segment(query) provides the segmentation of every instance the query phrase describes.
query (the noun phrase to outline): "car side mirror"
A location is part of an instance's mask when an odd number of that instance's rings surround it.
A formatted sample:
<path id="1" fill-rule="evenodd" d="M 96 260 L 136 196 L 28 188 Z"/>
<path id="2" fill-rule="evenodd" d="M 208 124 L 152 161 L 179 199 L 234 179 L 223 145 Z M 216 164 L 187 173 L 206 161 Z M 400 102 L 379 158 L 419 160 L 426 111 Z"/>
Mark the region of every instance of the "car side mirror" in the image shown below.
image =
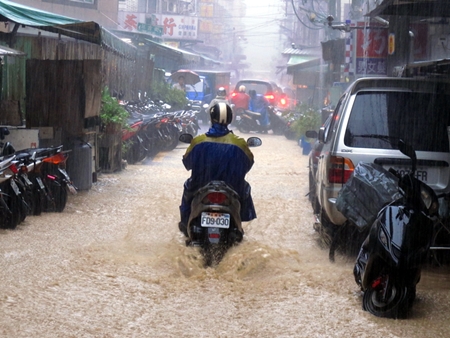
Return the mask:
<path id="1" fill-rule="evenodd" d="M 322 143 L 325 143 L 325 127 L 320 127 L 319 130 L 318 137 L 318 141 Z"/>
<path id="2" fill-rule="evenodd" d="M 247 139 L 247 145 L 250 147 L 257 147 L 262 145 L 262 140 L 258 137 L 251 137 Z"/>

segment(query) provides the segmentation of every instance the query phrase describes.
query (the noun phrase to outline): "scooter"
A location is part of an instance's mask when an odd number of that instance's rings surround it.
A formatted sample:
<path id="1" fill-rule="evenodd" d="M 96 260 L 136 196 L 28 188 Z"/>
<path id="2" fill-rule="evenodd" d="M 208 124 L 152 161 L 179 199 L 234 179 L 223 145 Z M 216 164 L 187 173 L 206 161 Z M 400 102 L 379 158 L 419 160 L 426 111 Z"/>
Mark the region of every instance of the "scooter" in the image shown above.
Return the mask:
<path id="1" fill-rule="evenodd" d="M 392 169 L 388 170 L 399 178 L 398 187 L 401 197 L 388 204 L 379 212 L 375 221 L 371 226 L 368 236 L 362 245 L 355 264 L 353 272 L 356 282 L 363 292 L 363 309 L 378 317 L 399 318 L 405 318 L 412 305 L 416 295 L 416 285 L 420 281 L 421 269 L 427 257 L 432 239 L 434 225 L 437 219 L 439 205 L 436 193 L 428 186 L 415 177 L 417 159 L 414 149 L 400 140 L 398 149 L 412 160 L 412 171 L 402 174 Z"/>
<path id="2" fill-rule="evenodd" d="M 238 193 L 223 181 L 211 181 L 195 192 L 191 204 L 191 211 L 187 226 L 187 236 L 186 245 L 191 246 L 200 247 L 204 257 L 206 266 L 213 266 L 219 263 L 229 248 L 242 241 L 244 232 L 242 226 L 240 215 L 240 199 Z M 262 145 L 261 139 L 256 137 L 250 137 L 247 141 L 248 147 L 254 147 Z M 180 141 L 186 143 L 190 143 L 193 138 L 191 134 L 181 134 Z"/>
<path id="3" fill-rule="evenodd" d="M 240 132 L 247 133 L 252 132 L 267 133 L 268 128 L 272 130 L 274 134 L 278 135 L 282 135 L 285 131 L 287 127 L 287 122 L 280 114 L 275 108 L 271 106 L 267 108 L 267 114 L 269 115 L 270 125 L 268 126 L 261 126 L 261 113 L 248 110 L 239 110 L 236 115 L 236 119 L 235 123 Z"/>

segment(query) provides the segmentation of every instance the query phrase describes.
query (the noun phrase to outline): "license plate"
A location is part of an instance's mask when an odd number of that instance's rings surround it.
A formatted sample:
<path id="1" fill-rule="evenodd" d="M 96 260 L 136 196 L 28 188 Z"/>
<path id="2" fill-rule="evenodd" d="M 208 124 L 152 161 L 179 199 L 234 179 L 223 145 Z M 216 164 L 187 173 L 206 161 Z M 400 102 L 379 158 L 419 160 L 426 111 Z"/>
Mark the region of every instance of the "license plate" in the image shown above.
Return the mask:
<path id="1" fill-rule="evenodd" d="M 42 191 L 43 189 L 44 191 L 45 187 L 40 177 L 36 177 L 36 181 L 37 181 L 39 186 Z"/>
<path id="2" fill-rule="evenodd" d="M 228 214 L 220 213 L 202 212 L 201 219 L 201 227 L 206 227 L 229 228 L 230 224 L 230 215 Z"/>
<path id="3" fill-rule="evenodd" d="M 438 173 L 439 169 L 435 168 L 417 168 L 417 169 L 414 176 L 421 181 L 427 184 L 433 184 L 437 183 L 436 180 L 438 176 Z M 398 167 L 391 167 L 394 169 L 402 176 L 410 172 L 410 169 L 406 168 Z"/>
<path id="4" fill-rule="evenodd" d="M 16 195 L 19 196 L 21 193 L 19 188 L 16 183 L 12 178 L 10 181 L 10 184 Z"/>

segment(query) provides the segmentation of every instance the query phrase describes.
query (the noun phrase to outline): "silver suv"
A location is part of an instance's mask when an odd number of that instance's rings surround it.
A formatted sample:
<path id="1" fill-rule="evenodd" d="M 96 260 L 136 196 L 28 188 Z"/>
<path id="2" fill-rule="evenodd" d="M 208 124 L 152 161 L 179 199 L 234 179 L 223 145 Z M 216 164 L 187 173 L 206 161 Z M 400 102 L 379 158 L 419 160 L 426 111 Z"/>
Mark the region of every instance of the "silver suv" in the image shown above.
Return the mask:
<path id="1" fill-rule="evenodd" d="M 378 163 L 387 169 L 407 170 L 410 166 L 409 161 L 397 148 L 398 140 L 402 139 L 413 146 L 417 153 L 418 165 L 416 174 L 419 179 L 425 182 L 438 193 L 450 191 L 450 154 L 449 150 L 450 132 L 450 82 L 442 80 L 409 78 L 364 78 L 357 80 L 349 86 L 340 99 L 332 116 L 331 123 L 319 129 L 318 140 L 324 144 L 318 159 L 315 183 L 318 220 L 324 226 L 342 225 L 347 220 L 336 208 L 333 202 L 343 185 L 349 178 L 359 161 Z"/>

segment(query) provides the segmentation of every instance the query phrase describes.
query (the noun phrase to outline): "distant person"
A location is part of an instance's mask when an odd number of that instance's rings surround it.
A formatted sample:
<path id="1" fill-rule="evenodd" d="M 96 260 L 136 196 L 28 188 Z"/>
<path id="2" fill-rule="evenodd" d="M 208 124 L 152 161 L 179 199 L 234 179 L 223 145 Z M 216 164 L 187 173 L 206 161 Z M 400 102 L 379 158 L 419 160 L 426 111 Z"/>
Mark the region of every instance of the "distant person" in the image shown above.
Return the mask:
<path id="1" fill-rule="evenodd" d="M 267 133 L 269 129 L 270 125 L 270 121 L 268 113 L 269 101 L 261 94 L 257 94 L 255 90 L 251 90 L 249 91 L 250 97 L 249 110 L 255 112 L 257 112 L 261 114 L 260 122 L 263 129 L 262 133 Z"/>
<path id="2" fill-rule="evenodd" d="M 241 109 L 245 110 L 249 110 L 250 97 L 246 92 L 246 88 L 243 84 L 239 87 L 239 91 L 233 98 L 232 96 L 231 103 L 235 105 L 235 110 Z"/>
<path id="3" fill-rule="evenodd" d="M 220 87 L 217 91 L 217 94 L 215 98 L 210 102 L 209 106 L 210 108 L 214 106 L 215 104 L 220 103 L 226 103 L 228 106 L 229 102 L 227 96 L 226 90 L 224 87 Z"/>
<path id="4" fill-rule="evenodd" d="M 180 90 L 186 92 L 186 89 L 185 80 L 183 76 L 179 76 L 178 79 L 178 83 L 175 83 L 172 88 Z"/>

